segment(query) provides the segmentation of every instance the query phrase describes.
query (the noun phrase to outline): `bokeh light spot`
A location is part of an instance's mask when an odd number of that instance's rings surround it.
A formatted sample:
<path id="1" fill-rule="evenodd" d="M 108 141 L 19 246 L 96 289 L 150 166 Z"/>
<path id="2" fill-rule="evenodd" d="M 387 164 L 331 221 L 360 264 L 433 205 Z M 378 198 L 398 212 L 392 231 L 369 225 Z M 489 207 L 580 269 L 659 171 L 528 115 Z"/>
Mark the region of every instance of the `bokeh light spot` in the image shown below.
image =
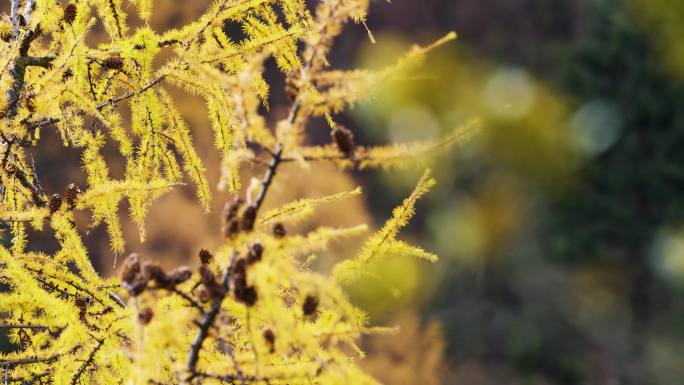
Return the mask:
<path id="1" fill-rule="evenodd" d="M 492 115 L 507 120 L 518 120 L 528 115 L 534 106 L 536 99 L 536 92 L 534 82 L 526 71 L 522 69 L 514 67 L 505 67 L 494 72 L 487 82 L 483 94 L 483 100 Z"/>
<path id="2" fill-rule="evenodd" d="M 592 100 L 582 105 L 573 115 L 571 119 L 571 126 L 576 135 L 576 144 L 579 151 L 589 157 L 597 155 L 605 151 L 613 145 L 619 138 L 624 122 L 623 114 L 615 104 L 609 101 L 597 99 L 598 100 Z"/>

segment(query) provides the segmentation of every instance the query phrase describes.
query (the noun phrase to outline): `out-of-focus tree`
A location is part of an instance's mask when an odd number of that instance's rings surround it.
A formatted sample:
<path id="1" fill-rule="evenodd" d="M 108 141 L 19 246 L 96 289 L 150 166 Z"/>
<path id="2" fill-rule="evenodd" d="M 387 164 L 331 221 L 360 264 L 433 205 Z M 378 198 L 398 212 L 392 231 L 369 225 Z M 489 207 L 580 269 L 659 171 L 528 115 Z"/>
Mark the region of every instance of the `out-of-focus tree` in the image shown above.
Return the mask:
<path id="1" fill-rule="evenodd" d="M 366 344 L 368 356 L 363 362 L 363 367 L 384 384 L 403 385 L 415 384 L 436 385 L 443 383 L 447 368 L 443 358 L 443 353 L 445 344 L 440 323 L 433 320 L 423 324 L 418 314 L 405 310 L 393 320 L 398 329 L 393 338 L 383 338 L 383 336 L 371 336 Z"/>
<path id="2" fill-rule="evenodd" d="M 443 321 L 450 364 L 456 368 L 453 383 L 484 384 L 515 383 L 588 384 L 677 384 L 682 374 L 677 353 L 684 345 L 681 335 L 682 240 L 681 169 L 681 79 L 667 57 L 678 52 L 679 3 L 605 1 L 543 2 L 525 0 L 488 3 L 464 1 L 447 5 L 437 2 L 426 8 L 441 22 L 432 26 L 436 32 L 456 17 L 471 48 L 442 52 L 420 83 L 411 79 L 386 93 L 378 106 L 370 105 L 355 116 L 362 125 L 377 128 L 371 137 L 377 140 L 416 134 L 402 123 L 418 120 L 426 122 L 420 135 L 429 135 L 468 114 L 462 111 L 475 111 L 494 128 L 466 152 L 434 164 L 437 174 L 453 183 L 441 186 L 434 199 L 453 202 L 419 219 L 412 229 L 416 236 L 428 234 L 450 267 L 425 270 L 432 311 Z M 515 116 L 526 104 L 540 107 L 522 119 Z M 404 180 L 388 176 L 381 187 L 406 185 Z M 367 62 L 384 60 L 370 50 L 362 59 Z M 485 101 L 497 90 L 502 91 L 492 104 Z M 389 112 L 389 105 L 404 105 L 401 111 Z M 535 132 L 548 139 L 542 147 Z M 470 5 L 468 9 L 458 8 L 457 3 Z"/>

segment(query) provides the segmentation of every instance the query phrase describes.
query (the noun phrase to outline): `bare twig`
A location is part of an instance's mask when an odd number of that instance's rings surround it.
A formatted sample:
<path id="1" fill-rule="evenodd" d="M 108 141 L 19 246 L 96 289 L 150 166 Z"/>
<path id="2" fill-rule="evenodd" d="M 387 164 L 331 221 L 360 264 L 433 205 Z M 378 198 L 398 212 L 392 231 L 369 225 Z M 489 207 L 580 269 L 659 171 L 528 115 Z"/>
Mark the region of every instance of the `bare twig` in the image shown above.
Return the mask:
<path id="1" fill-rule="evenodd" d="M 190 296 L 182 291 L 178 289 L 175 287 L 170 287 L 172 288 L 164 289 L 179 296 L 188 302 L 191 306 L 195 308 L 202 314 L 206 314 L 206 312 L 204 308 L 196 301 Z"/>
<path id="2" fill-rule="evenodd" d="M 281 162 L 282 146 L 278 143 L 274 152 L 268 169 L 262 181 L 261 188 L 257 197 L 255 204 L 256 209 L 258 210 L 262 204 L 265 198 L 267 192 L 275 176 L 277 169 Z"/>
<path id="3" fill-rule="evenodd" d="M 18 30 L 19 24 L 18 20 L 19 4 L 20 0 L 11 0 L 11 10 L 10 17 L 11 23 L 13 27 L 14 37 L 18 36 Z"/>
<path id="4" fill-rule="evenodd" d="M 72 349 L 65 353 L 57 353 L 47 357 L 30 357 L 11 360 L 0 361 L 0 366 L 14 367 L 14 366 L 31 364 L 36 363 L 47 363 L 52 362 L 58 359 L 66 354 L 70 354 L 80 349 L 81 345 L 79 344 L 73 347 Z"/>
<path id="5" fill-rule="evenodd" d="M 15 178 L 26 188 L 31 192 L 31 197 L 35 204 L 39 207 L 43 207 L 45 204 L 44 196 L 37 184 L 32 183 L 29 179 L 28 175 L 24 171 L 17 167 L 16 166 L 14 173 Z M 10 151 L 9 145 L 13 142 L 9 141 L 6 151 Z"/>
<path id="6" fill-rule="evenodd" d="M 104 343 L 104 339 L 100 339 L 102 340 L 97 340 L 98 343 L 96 347 L 92 350 L 88 356 L 87 360 L 83 363 L 77 372 L 72 378 L 71 385 L 75 385 L 79 382 L 80 378 L 88 366 L 92 364 L 95 356 Z"/>
<path id="7" fill-rule="evenodd" d="M 0 329 L 29 329 L 42 330 L 49 329 L 49 327 L 45 325 L 29 324 L 0 324 Z"/>
<path id="8" fill-rule="evenodd" d="M 108 291 L 108 295 L 110 298 L 111 299 L 121 307 L 124 308 L 127 306 L 125 302 L 117 295 L 113 292 L 112 291 Z"/>
<path id="9" fill-rule="evenodd" d="M 150 89 L 160 83 L 167 75 L 163 74 L 156 78 L 140 89 L 133 91 L 129 91 L 100 104 L 95 108 L 100 111 L 107 107 L 113 106 L 136 95 L 142 94 L 144 92 Z M 33 122 L 29 122 L 27 125 L 29 129 L 34 129 L 46 126 L 60 122 L 62 118 L 48 118 Z"/>
<path id="10" fill-rule="evenodd" d="M 30 20 L 31 14 L 35 8 L 35 0 L 27 0 L 24 10 L 23 15 L 24 18 L 27 26 L 30 24 Z"/>
<path id="11" fill-rule="evenodd" d="M 38 66 L 48 68 L 54 59 L 54 56 L 35 57 L 29 56 L 28 53 L 31 43 L 40 35 L 40 28 L 38 25 L 35 30 L 28 30 L 24 35 L 19 45 L 19 56 L 16 57 L 10 71 L 13 81 L 12 85 L 7 92 L 7 100 L 8 98 L 6 118 L 13 119 L 17 114 L 17 110 L 20 99 L 20 95 L 24 85 L 26 69 L 30 66 Z"/>
<path id="12" fill-rule="evenodd" d="M 236 251 L 233 251 L 230 261 L 223 272 L 221 281 L 222 293 L 213 300 L 211 308 L 202 318 L 199 324 L 199 328 L 191 346 L 186 368 L 189 374 L 188 378 L 184 381 L 190 381 L 198 375 L 196 369 L 203 343 L 209 335 L 209 331 L 220 311 L 222 303 L 228 294 L 229 288 L 230 275 L 237 253 Z"/>
<path id="13" fill-rule="evenodd" d="M 6 384 L 19 382 L 23 385 L 24 384 L 37 384 L 41 383 L 36 381 L 42 378 L 46 377 L 52 374 L 50 370 L 32 375 L 20 377 L 3 377 L 4 383 Z"/>

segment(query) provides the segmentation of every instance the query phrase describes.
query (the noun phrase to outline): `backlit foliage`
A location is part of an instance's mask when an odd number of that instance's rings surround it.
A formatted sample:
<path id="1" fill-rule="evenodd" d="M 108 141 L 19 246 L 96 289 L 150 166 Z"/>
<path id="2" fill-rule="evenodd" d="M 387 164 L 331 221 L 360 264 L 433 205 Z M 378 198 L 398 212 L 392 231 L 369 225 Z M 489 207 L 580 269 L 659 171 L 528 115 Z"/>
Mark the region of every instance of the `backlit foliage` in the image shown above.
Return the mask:
<path id="1" fill-rule="evenodd" d="M 72 1 L 12 0 L 10 13 L 0 21 L 0 96 L 2 158 L 0 219 L 8 244 L 0 248 L 0 310 L 15 350 L 0 358 L 1 379 L 6 383 L 104 384 L 277 383 L 375 383 L 356 365 L 363 352 L 355 345 L 361 335 L 383 330 L 368 325 L 367 315 L 348 301 L 342 285 L 364 277 L 364 266 L 386 258 L 413 256 L 435 261 L 436 256 L 395 238 L 414 213 L 416 201 L 435 183 L 427 171 L 412 194 L 395 211 L 383 228 L 368 240 L 355 258 L 337 265 L 331 275 L 310 271 L 311 260 L 332 242 L 367 231 L 366 224 L 345 228 L 320 227 L 305 234 L 288 234 L 287 224 L 310 215 L 318 205 L 361 195 L 360 189 L 317 199 L 301 199 L 265 213 L 259 210 L 281 164 L 293 161 L 305 169 L 310 162 L 329 162 L 341 168 L 402 168 L 422 156 L 462 143 L 478 128 L 473 122 L 436 143 L 391 144 L 385 147 L 356 146 L 352 131 L 335 124 L 333 115 L 371 96 L 371 90 L 382 82 L 401 79 L 403 73 L 415 67 L 430 50 L 456 37 L 452 34 L 426 47 L 415 47 L 394 66 L 378 72 L 329 70 L 327 57 L 334 40 L 348 21 L 364 25 L 368 0 L 320 0 L 313 15 L 302 0 L 215 0 L 202 16 L 181 28 L 159 33 L 146 26 L 131 27 L 127 11 L 134 8 L 143 25 L 153 12 L 152 1 L 97 0 Z M 118 210 L 125 199 L 144 240 L 145 216 L 154 199 L 187 180 L 194 185 L 199 203 L 208 210 L 211 198 L 204 165 L 193 144 L 190 128 L 179 112 L 171 88 L 204 98 L 210 115 L 215 147 L 223 161 L 221 186 L 237 197 L 224 207 L 222 232 L 226 242 L 215 251 L 201 250 L 197 271 L 182 266 L 170 272 L 134 253 L 124 260 L 119 278 L 104 278 L 94 270 L 74 220 L 75 209 L 91 213 L 91 226 L 106 225 L 114 254 L 125 251 Z M 66 151 L 79 151 L 88 186 L 67 185 L 62 195 L 43 191 L 33 161 L 33 149 L 41 139 L 41 130 L 57 130 Z M 286 91 L 291 100 L 288 116 L 271 128 L 260 113 L 267 104 L 269 85 L 263 77 L 265 60 L 273 58 L 286 78 Z M 305 143 L 304 128 L 311 117 L 325 117 L 331 128 L 331 144 L 311 147 Z M 29 250 L 28 225 L 41 232 L 46 224 L 53 230 L 60 249 L 52 255 Z M 115 148 L 126 163 L 121 178 L 114 178 L 102 152 L 107 146 Z M 266 167 L 263 179 L 253 179 L 242 196 L 239 169 L 244 164 Z M 91 47 L 86 39 L 98 24 L 108 33 L 107 41 Z M 238 24 L 245 37 L 238 39 L 225 35 L 225 24 Z"/>

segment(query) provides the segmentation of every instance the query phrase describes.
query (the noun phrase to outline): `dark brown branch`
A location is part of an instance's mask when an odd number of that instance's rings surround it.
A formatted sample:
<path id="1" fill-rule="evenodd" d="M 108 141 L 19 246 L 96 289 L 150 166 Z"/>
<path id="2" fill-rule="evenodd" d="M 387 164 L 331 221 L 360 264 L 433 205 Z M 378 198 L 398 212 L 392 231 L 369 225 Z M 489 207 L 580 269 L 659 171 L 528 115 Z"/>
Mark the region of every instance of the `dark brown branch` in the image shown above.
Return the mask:
<path id="1" fill-rule="evenodd" d="M 97 110 L 101 110 L 107 107 L 115 104 L 139 94 L 141 94 L 153 87 L 162 81 L 167 75 L 161 75 L 143 87 L 139 90 L 135 91 L 130 91 L 123 94 L 97 106 Z"/>
<path id="2" fill-rule="evenodd" d="M 76 385 L 80 379 L 86 368 L 92 364 L 95 356 L 104 343 L 104 339 L 100 339 L 102 340 L 97 340 L 98 342 L 97 346 L 90 352 L 87 359 L 79 369 L 72 379 L 71 385 Z"/>
<path id="3" fill-rule="evenodd" d="M 14 176 L 20 183 L 24 187 L 30 191 L 32 199 L 36 205 L 36 206 L 41 207 L 45 206 L 46 201 L 44 200 L 44 196 L 36 184 L 32 183 L 29 179 L 27 174 L 22 170 L 16 167 L 14 171 Z M 8 142 L 8 147 L 6 151 L 10 152 L 9 146 L 10 144 Z"/>
<path id="4" fill-rule="evenodd" d="M 25 33 L 19 45 L 19 55 L 15 59 L 10 72 L 13 82 L 10 88 L 7 92 L 7 100 L 8 98 L 6 117 L 12 119 L 17 115 L 21 92 L 24 86 L 26 70 L 28 66 L 38 66 L 48 68 L 54 59 L 52 56 L 38 57 L 29 56 L 28 53 L 31 43 L 40 35 L 40 28 L 38 25 L 35 31 L 29 30 Z"/>
<path id="5" fill-rule="evenodd" d="M 98 105 L 96 108 L 99 111 L 103 110 L 104 108 L 112 106 L 120 102 L 128 99 L 136 95 L 142 94 L 144 92 L 150 89 L 160 83 L 168 75 L 161 75 L 150 82 L 139 90 L 133 91 L 129 91 Z M 34 129 L 57 123 L 61 121 L 61 118 L 47 118 L 45 119 L 28 123 L 27 126 L 30 129 Z"/>
<path id="6" fill-rule="evenodd" d="M 55 291 L 61 294 L 64 298 L 75 297 L 76 295 L 60 288 L 55 284 L 53 284 L 44 279 L 44 278 L 38 276 L 37 275 L 36 280 L 45 286 L 44 287 L 43 289 L 49 292 L 51 292 Z"/>
<path id="7" fill-rule="evenodd" d="M 19 55 L 15 59 L 10 70 L 10 74 L 13 80 L 11 85 L 6 93 L 8 101 L 5 116 L 8 120 L 17 117 L 19 103 L 21 99 L 21 94 L 25 83 L 26 69 L 31 66 L 36 66 L 49 68 L 54 58 L 53 56 L 37 57 L 29 56 L 28 53 L 31 44 L 40 34 L 40 26 L 36 26 L 36 30 L 28 30 L 22 38 L 19 44 Z M 40 207 L 44 206 L 43 195 L 38 183 L 35 185 L 30 181 L 25 173 L 17 167 L 16 171 L 14 175 L 23 186 L 31 191 L 32 198 L 35 204 Z M 3 138 L 6 144 L 5 152 L 2 157 L 2 167 L 6 166 L 14 143 L 14 139 Z M 25 15 L 30 15 L 33 2 L 29 2 L 25 11 Z M 12 2 L 12 9 L 15 19 L 17 16 L 15 7 L 18 7 L 18 2 Z"/>
<path id="8" fill-rule="evenodd" d="M 0 329 L 27 329 L 44 330 L 49 329 L 49 327 L 45 325 L 29 324 L 0 324 Z"/>
<path id="9" fill-rule="evenodd" d="M 53 373 L 49 370 L 44 372 L 28 376 L 18 377 L 3 377 L 3 380 L 5 380 L 5 383 L 14 383 L 19 382 L 23 384 L 32 384 L 41 383 L 36 381 Z"/>
<path id="10" fill-rule="evenodd" d="M 278 168 L 281 163 L 282 159 L 283 147 L 278 143 L 274 151 L 266 150 L 273 155 L 267 171 L 262 180 L 262 184 L 255 203 L 257 211 L 263 203 L 269 188 L 276 174 Z M 300 109 L 300 104 L 298 100 L 295 100 L 292 104 L 289 115 L 286 120 L 288 124 L 293 124 Z M 308 69 L 310 67 L 310 63 L 307 66 Z"/>
<path id="11" fill-rule="evenodd" d="M 172 288 L 158 288 L 161 290 L 166 290 L 179 296 L 185 300 L 193 307 L 197 309 L 202 315 L 206 314 L 206 312 L 204 308 L 200 304 L 187 294 L 183 292 L 175 287 L 170 287 Z"/>
<path id="12" fill-rule="evenodd" d="M 260 190 L 254 205 L 255 205 L 257 211 L 263 203 L 267 192 L 276 174 L 278 166 L 280 165 L 282 158 L 281 159 L 282 151 L 282 146 L 278 143 L 274 152 L 268 169 L 262 181 Z"/>
<path id="13" fill-rule="evenodd" d="M 73 353 L 82 347 L 78 344 L 73 347 L 72 349 L 65 353 L 57 353 L 47 357 L 32 357 L 22 358 L 11 360 L 0 361 L 0 366 L 14 367 L 14 366 L 31 364 L 36 363 L 49 363 L 54 361 L 58 359 L 64 355 Z"/>
<path id="14" fill-rule="evenodd" d="M 236 256 L 237 252 L 233 251 L 230 261 L 223 272 L 221 282 L 222 291 L 220 295 L 215 298 L 210 309 L 202 318 L 199 324 L 199 328 L 191 346 L 186 368 L 189 373 L 189 376 L 186 381 L 190 381 L 198 375 L 196 370 L 199 359 L 202 346 L 209 334 L 209 332 L 215 321 L 220 311 L 222 303 L 228 294 L 229 288 L 230 275 Z"/>
<path id="15" fill-rule="evenodd" d="M 182 42 L 176 39 L 170 39 L 168 40 L 161 41 L 158 43 L 158 47 L 161 48 L 172 45 L 181 43 Z"/>
<path id="16" fill-rule="evenodd" d="M 202 378 L 217 380 L 234 384 L 239 381 L 241 384 L 245 384 L 248 382 L 254 383 L 259 382 L 264 382 L 268 383 L 269 380 L 274 380 L 271 378 L 267 378 L 252 376 L 245 376 L 229 374 L 230 375 L 222 375 L 206 373 L 202 372 L 198 372 L 195 376 Z"/>
<path id="17" fill-rule="evenodd" d="M 116 24 L 118 37 L 123 39 L 121 24 L 117 10 L 113 0 L 109 0 L 109 6 L 111 11 L 113 15 L 114 20 Z"/>
<path id="18" fill-rule="evenodd" d="M 106 306 L 103 300 L 94 294 L 93 292 L 71 280 L 58 278 L 47 273 L 41 269 L 37 269 L 26 267 L 26 269 L 36 274 L 36 278 L 40 281 L 47 283 L 47 281 L 41 276 L 44 276 L 52 280 L 63 283 L 72 287 L 77 290 L 82 292 L 86 294 L 91 298 L 100 304 Z M 126 307 L 126 305 L 120 298 L 110 291 L 108 293 L 108 297 L 118 305 L 122 307 Z M 69 295 L 73 295 L 72 293 L 68 293 Z"/>

